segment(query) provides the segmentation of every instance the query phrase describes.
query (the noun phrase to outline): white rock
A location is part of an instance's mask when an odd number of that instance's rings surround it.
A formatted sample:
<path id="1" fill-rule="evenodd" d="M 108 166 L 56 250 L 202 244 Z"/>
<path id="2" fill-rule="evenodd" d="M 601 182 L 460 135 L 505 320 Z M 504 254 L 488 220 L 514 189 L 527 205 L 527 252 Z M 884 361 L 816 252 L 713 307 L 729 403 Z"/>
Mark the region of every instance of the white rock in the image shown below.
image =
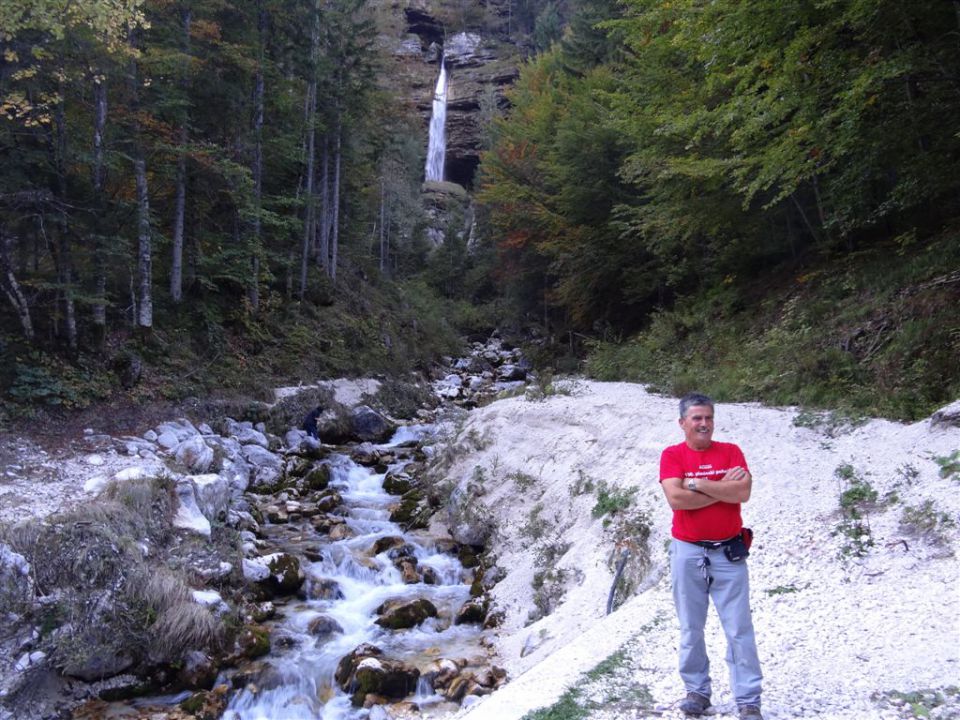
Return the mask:
<path id="1" fill-rule="evenodd" d="M 104 459 L 101 455 L 97 454 L 91 454 L 86 457 L 85 460 L 88 465 L 95 466 L 101 466 L 105 463 Z"/>
<path id="2" fill-rule="evenodd" d="M 176 492 L 179 505 L 172 522 L 173 526 L 208 537 L 211 535 L 211 524 L 201 511 L 197 503 L 193 483 L 189 481 L 179 481 L 176 487 Z"/>

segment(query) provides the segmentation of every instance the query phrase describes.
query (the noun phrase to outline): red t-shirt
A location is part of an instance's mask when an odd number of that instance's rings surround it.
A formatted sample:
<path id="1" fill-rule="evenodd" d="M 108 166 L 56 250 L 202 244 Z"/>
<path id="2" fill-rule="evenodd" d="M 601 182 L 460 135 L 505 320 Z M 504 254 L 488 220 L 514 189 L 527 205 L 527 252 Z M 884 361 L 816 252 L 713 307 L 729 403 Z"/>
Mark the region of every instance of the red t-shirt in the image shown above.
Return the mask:
<path id="1" fill-rule="evenodd" d="M 660 482 L 668 478 L 695 479 L 699 482 L 720 480 L 732 467 L 742 467 L 750 471 L 741 450 L 736 444 L 713 441 L 707 450 L 700 451 L 692 449 L 684 442 L 667 448 L 662 453 L 660 467 Z M 724 540 L 736 535 L 743 529 L 739 503 L 729 503 L 721 501 L 706 507 L 693 510 L 674 510 L 672 532 L 674 538 L 688 542 L 706 540 Z"/>

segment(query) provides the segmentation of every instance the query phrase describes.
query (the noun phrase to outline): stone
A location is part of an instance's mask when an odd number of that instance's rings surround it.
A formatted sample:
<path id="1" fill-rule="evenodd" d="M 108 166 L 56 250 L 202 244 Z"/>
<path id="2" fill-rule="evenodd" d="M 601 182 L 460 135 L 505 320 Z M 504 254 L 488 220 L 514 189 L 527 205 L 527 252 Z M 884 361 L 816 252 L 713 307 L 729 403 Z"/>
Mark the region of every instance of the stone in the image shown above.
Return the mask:
<path id="1" fill-rule="evenodd" d="M 353 434 L 360 440 L 380 443 L 388 441 L 396 429 L 396 424 L 390 421 L 378 412 L 366 405 L 361 405 L 350 411 L 350 423 Z"/>
<path id="2" fill-rule="evenodd" d="M 252 559 L 243 559 L 242 564 L 244 577 L 247 581 L 255 583 L 278 595 L 287 595 L 295 593 L 303 584 L 305 580 L 305 575 L 297 558 L 287 553 L 280 552 Z"/>
<path id="3" fill-rule="evenodd" d="M 325 615 L 320 615 L 310 620 L 307 626 L 307 632 L 319 639 L 327 639 L 335 634 L 343 634 L 343 627 L 334 619 Z"/>
<path id="4" fill-rule="evenodd" d="M 437 609 L 430 601 L 424 598 L 419 598 L 414 600 L 396 599 L 387 601 L 377 608 L 376 613 L 381 616 L 374 622 L 382 627 L 394 630 L 410 628 L 420 624 L 429 617 L 437 617 Z"/>
<path id="5" fill-rule="evenodd" d="M 943 426 L 947 426 L 960 427 L 960 399 L 941 408 L 932 414 L 930 419 L 932 427 Z"/>
<path id="6" fill-rule="evenodd" d="M 193 483 L 188 480 L 180 480 L 176 486 L 176 493 L 178 504 L 176 513 L 172 521 L 173 526 L 208 537 L 211 535 L 211 525 L 209 520 L 202 512 L 197 502 Z"/>
<path id="7" fill-rule="evenodd" d="M 183 441 L 176 447 L 174 456 L 177 462 L 192 474 L 199 474 L 206 473 L 213 463 L 214 457 L 213 451 L 200 435 L 190 437 Z"/>
<path id="8" fill-rule="evenodd" d="M 337 600 L 345 598 L 343 592 L 338 582 L 329 578 L 309 578 L 305 583 L 305 597 L 309 600 Z"/>
<path id="9" fill-rule="evenodd" d="M 458 625 L 470 623 L 475 623 L 480 624 L 485 620 L 488 608 L 488 604 L 483 598 L 474 598 L 464 604 L 455 615 L 454 624 Z"/>

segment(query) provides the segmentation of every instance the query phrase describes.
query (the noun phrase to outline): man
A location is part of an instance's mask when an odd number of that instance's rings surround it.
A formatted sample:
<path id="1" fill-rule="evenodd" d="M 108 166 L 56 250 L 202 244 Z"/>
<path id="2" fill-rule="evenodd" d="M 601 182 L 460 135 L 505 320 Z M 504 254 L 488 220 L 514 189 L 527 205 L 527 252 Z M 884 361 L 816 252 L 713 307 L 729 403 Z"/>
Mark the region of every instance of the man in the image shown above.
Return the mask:
<path id="1" fill-rule="evenodd" d="M 660 482 L 668 503 L 673 510 L 672 541 L 670 551 L 673 594 L 681 631 L 679 668 L 687 693 L 679 708 L 688 716 L 701 716 L 710 707 L 711 681 L 704 637 L 704 629 L 710 597 L 717 611 L 728 643 L 726 659 L 741 720 L 763 720 L 760 710 L 761 676 L 749 601 L 749 584 L 740 508 L 750 498 L 752 479 L 742 452 L 736 444 L 713 441 L 714 421 L 714 402 L 703 394 L 689 394 L 680 401 L 680 425 L 685 437 L 684 442 L 664 449 L 661 457 Z"/>

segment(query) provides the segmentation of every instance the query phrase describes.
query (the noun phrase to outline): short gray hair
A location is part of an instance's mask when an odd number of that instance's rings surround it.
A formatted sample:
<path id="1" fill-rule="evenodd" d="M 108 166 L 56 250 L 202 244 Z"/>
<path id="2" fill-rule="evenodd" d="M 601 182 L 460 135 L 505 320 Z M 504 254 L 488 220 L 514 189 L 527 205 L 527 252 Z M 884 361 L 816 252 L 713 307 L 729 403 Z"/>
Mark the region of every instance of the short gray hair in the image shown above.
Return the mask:
<path id="1" fill-rule="evenodd" d="M 683 419 L 689 409 L 694 406 L 708 406 L 714 410 L 714 402 L 709 396 L 699 393 L 689 393 L 679 400 L 679 406 L 680 418 Z"/>

